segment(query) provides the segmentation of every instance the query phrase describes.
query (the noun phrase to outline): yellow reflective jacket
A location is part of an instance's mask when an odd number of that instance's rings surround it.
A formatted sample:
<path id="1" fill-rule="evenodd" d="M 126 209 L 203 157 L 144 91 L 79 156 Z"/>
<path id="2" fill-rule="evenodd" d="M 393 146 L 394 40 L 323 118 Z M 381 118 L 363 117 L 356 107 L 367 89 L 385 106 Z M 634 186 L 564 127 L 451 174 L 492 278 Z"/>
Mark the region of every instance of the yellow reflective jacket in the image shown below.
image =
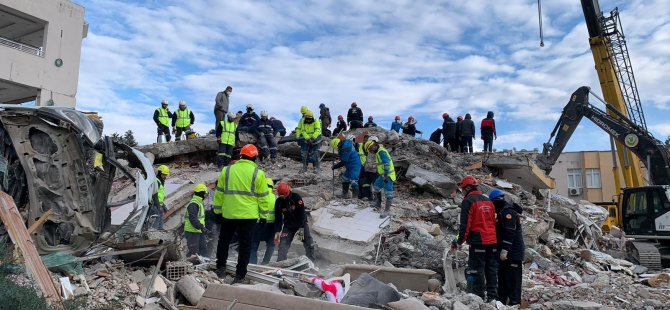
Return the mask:
<path id="1" fill-rule="evenodd" d="M 259 169 L 256 163 L 252 161 L 244 159 L 240 159 L 234 164 L 223 168 L 220 174 L 214 196 L 213 205 L 213 212 L 227 219 L 259 219 L 260 211 L 260 206 L 267 203 L 269 192 L 265 175 L 263 171 Z"/>
<path id="2" fill-rule="evenodd" d="M 203 227 L 205 227 L 205 209 L 203 203 L 203 198 L 194 195 L 190 203 L 195 203 L 199 206 L 198 213 L 198 220 Z M 187 207 L 184 217 L 184 231 L 194 233 L 202 233 L 202 231 L 194 227 L 190 221 L 189 218 L 188 208 Z"/>
<path id="3" fill-rule="evenodd" d="M 300 138 L 301 137 L 302 129 L 304 122 L 304 117 L 301 117 L 296 128 L 295 133 L 296 138 Z"/>
<path id="4" fill-rule="evenodd" d="M 309 124 L 305 123 L 302 124 L 300 132 L 300 135 L 297 135 L 298 138 L 303 137 L 301 138 L 307 139 L 314 138 L 314 139 L 318 138 L 321 134 L 321 125 L 319 120 L 315 119 L 313 123 Z"/>
<path id="5" fill-rule="evenodd" d="M 191 121 L 190 117 L 191 111 L 187 108 L 182 111 L 182 110 L 178 109 L 174 112 L 176 115 L 176 121 L 175 125 L 179 128 L 183 128 L 187 127 L 191 125 Z"/>
<path id="6" fill-rule="evenodd" d="M 170 125 L 170 120 L 168 110 L 161 107 L 160 107 L 156 109 L 158 112 L 158 119 L 161 124 L 167 127 L 171 126 Z"/>
<path id="7" fill-rule="evenodd" d="M 358 153 L 361 163 L 362 166 L 365 166 L 366 161 L 368 156 L 364 150 L 364 142 L 360 142 L 358 146 Z"/>
<path id="8" fill-rule="evenodd" d="M 390 177 L 392 181 L 396 181 L 396 176 L 392 159 L 388 151 L 384 147 L 380 146 L 376 153 L 377 173 L 381 176 L 386 174 Z"/>
<path id="9" fill-rule="evenodd" d="M 235 132 L 237 128 L 237 124 L 232 121 L 224 120 L 220 122 L 220 125 L 222 129 L 221 136 L 221 142 L 222 144 L 231 145 L 235 146 Z"/>
<path id="10" fill-rule="evenodd" d="M 264 200 L 264 201 L 260 206 L 260 219 L 263 219 L 267 221 L 267 223 L 274 223 L 275 221 L 275 206 L 276 198 L 272 190 L 269 190 L 268 199 Z"/>
<path id="11" fill-rule="evenodd" d="M 156 180 L 158 185 L 158 189 L 157 193 L 158 201 L 161 206 L 164 204 L 165 192 L 165 188 L 163 182 L 159 179 L 157 178 Z"/>

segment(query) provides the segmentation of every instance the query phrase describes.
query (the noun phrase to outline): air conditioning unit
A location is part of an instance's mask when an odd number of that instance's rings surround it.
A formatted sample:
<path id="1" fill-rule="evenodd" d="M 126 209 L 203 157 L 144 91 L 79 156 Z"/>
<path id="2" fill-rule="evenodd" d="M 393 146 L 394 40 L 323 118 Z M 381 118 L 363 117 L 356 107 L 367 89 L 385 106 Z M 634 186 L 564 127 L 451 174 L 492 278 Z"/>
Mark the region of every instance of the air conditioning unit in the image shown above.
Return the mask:
<path id="1" fill-rule="evenodd" d="M 569 195 L 572 196 L 578 196 L 582 194 L 582 189 L 580 188 L 569 188 Z"/>

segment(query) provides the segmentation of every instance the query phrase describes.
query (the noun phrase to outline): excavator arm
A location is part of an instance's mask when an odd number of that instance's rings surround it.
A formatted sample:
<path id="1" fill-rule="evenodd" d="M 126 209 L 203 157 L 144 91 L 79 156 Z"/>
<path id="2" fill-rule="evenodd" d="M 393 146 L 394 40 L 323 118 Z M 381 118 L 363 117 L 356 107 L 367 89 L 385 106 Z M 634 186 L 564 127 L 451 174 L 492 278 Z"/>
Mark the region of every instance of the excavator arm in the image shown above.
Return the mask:
<path id="1" fill-rule="evenodd" d="M 649 180 L 650 184 L 665 185 L 670 184 L 670 153 L 660 141 L 631 121 L 614 107 L 606 103 L 606 112 L 590 104 L 589 101 L 590 87 L 582 86 L 573 93 L 569 102 L 564 108 L 560 118 L 551 134 L 549 141 L 543 145 L 543 152 L 537 157 L 536 162 L 548 175 L 584 116 L 609 134 L 612 138 L 623 145 L 644 162 L 650 175 Z"/>

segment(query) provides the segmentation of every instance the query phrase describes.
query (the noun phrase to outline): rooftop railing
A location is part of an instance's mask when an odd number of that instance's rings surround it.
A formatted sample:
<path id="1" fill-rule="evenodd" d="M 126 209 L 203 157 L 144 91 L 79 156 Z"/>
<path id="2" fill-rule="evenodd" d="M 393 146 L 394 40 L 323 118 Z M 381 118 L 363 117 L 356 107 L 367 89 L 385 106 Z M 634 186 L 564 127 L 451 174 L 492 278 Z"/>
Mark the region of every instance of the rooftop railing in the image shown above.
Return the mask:
<path id="1" fill-rule="evenodd" d="M 0 37 L 0 45 L 2 45 L 15 49 L 34 55 L 41 57 L 44 57 L 44 52 L 42 48 L 38 48 L 10 40 L 6 38 Z"/>

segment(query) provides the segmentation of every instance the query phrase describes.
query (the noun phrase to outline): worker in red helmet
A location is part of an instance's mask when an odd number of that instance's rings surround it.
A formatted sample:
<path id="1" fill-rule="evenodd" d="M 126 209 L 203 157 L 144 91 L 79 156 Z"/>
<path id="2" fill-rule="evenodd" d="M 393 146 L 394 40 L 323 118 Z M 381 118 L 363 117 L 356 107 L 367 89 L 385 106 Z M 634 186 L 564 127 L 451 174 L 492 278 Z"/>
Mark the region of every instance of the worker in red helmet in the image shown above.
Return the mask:
<path id="1" fill-rule="evenodd" d="M 361 109 L 357 106 L 356 102 L 352 102 L 351 107 L 348 111 L 347 120 L 348 126 L 349 124 L 350 129 L 362 128 L 363 126 L 363 113 Z"/>
<path id="2" fill-rule="evenodd" d="M 392 122 L 391 130 L 395 131 L 396 133 L 400 133 L 400 131 L 402 128 L 403 124 L 402 124 L 400 116 L 395 116 L 395 119 L 393 123 Z"/>
<path id="3" fill-rule="evenodd" d="M 304 202 L 300 195 L 292 191 L 287 183 L 281 182 L 277 184 L 277 198 L 275 204 L 275 235 L 274 239 L 275 245 L 279 245 L 277 261 L 283 261 L 287 259 L 288 252 L 292 242 L 296 236 L 302 241 L 305 249 L 306 256 L 311 260 L 315 260 L 314 251 L 314 243 L 309 229 Z"/>
<path id="4" fill-rule="evenodd" d="M 494 111 L 488 111 L 486 118 L 482 120 L 480 128 L 480 134 L 481 138 L 484 142 L 484 147 L 483 152 L 492 153 L 492 146 L 493 140 L 497 140 L 496 126 L 495 128 Z"/>
<path id="5" fill-rule="evenodd" d="M 497 299 L 497 259 L 496 210 L 491 200 L 478 189 L 478 182 L 473 176 L 469 175 L 463 178 L 459 185 L 465 195 L 460 207 L 461 208 L 459 233 L 456 239 L 452 242 L 451 249 L 460 248 L 463 242 L 468 242 L 469 249 L 468 267 L 466 273 L 466 277 L 468 285 L 468 293 L 474 293 L 488 302 Z"/>
<path id="6" fill-rule="evenodd" d="M 344 120 L 343 116 L 342 115 L 338 115 L 338 122 L 337 122 L 335 130 L 333 132 L 333 137 L 337 137 L 339 134 L 344 132 L 347 131 L 347 124 Z"/>
<path id="7" fill-rule="evenodd" d="M 377 124 L 373 121 L 373 119 L 374 121 L 373 116 L 368 116 L 368 120 L 365 124 L 364 127 L 366 128 L 373 127 L 377 127 Z"/>
<path id="8" fill-rule="evenodd" d="M 249 263 L 254 229 L 260 217 L 260 211 L 263 204 L 267 205 L 269 201 L 269 192 L 265 173 L 259 169 L 256 163 L 259 153 L 257 148 L 252 144 L 247 144 L 241 149 L 240 158 L 236 163 L 223 168 L 218 179 L 213 202 L 213 211 L 221 223 L 221 228 L 217 252 L 216 274 L 221 278 L 225 278 L 229 246 L 234 234 L 237 234 L 239 242 L 238 261 L 235 274 L 234 283 L 246 282 L 247 267 Z"/>
<path id="9" fill-rule="evenodd" d="M 475 136 L 475 126 L 471 116 L 468 112 L 467 114 L 466 112 L 465 119 L 461 121 L 459 125 L 459 129 L 461 140 L 461 146 L 464 153 L 473 153 L 473 139 Z"/>
<path id="10" fill-rule="evenodd" d="M 403 126 L 403 134 L 406 134 L 415 137 L 416 133 L 422 134 L 422 132 L 416 129 L 416 123 L 417 123 L 414 117 L 413 116 L 409 116 L 407 121 Z"/>
<path id="11" fill-rule="evenodd" d="M 456 122 L 450 117 L 448 113 L 443 113 L 442 118 L 443 116 L 443 122 L 442 126 L 444 142 L 443 143 L 444 148 L 452 152 L 458 152 L 460 148 L 458 147 L 459 142 L 456 135 L 457 133 L 457 129 Z"/>

